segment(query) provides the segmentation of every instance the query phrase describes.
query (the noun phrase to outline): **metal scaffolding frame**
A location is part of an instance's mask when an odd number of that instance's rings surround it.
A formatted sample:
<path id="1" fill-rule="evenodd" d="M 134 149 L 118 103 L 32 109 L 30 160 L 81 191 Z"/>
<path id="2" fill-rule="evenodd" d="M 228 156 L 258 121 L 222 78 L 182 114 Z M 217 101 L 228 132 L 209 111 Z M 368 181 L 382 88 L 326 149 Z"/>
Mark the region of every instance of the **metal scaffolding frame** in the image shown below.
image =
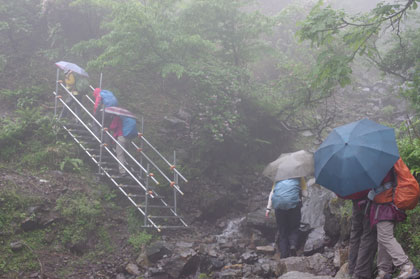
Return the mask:
<path id="1" fill-rule="evenodd" d="M 136 150 L 136 154 L 131 154 L 128 148 L 124 148 L 109 132 L 104 125 L 104 107 L 101 108 L 102 115 L 100 123 L 81 102 L 59 81 L 59 72 L 57 68 L 56 87 L 53 93 L 55 97 L 54 118 L 57 122 L 91 159 L 98 168 L 98 174 L 108 178 L 143 216 L 144 220 L 143 227 L 150 227 L 159 230 L 173 228 L 187 228 L 188 225 L 177 212 L 178 194 L 184 195 L 179 185 L 179 178 L 186 182 L 187 180 L 176 167 L 176 152 L 174 151 L 173 163 L 166 159 L 144 136 L 144 122 L 142 117 L 141 130 L 139 134 L 140 146 L 132 141 L 132 147 Z M 122 149 L 126 156 L 128 164 L 123 164 L 114 153 L 112 149 L 105 141 L 106 136 Z M 172 203 L 164 201 L 172 198 L 159 195 L 156 190 L 156 185 L 168 186 L 173 189 Z M 59 103 L 70 112 L 73 123 L 59 119 L 57 111 Z M 82 111 L 79 115 L 63 100 L 62 96 L 57 93 L 60 89 L 68 98 L 72 98 L 74 102 Z M 145 144 L 149 152 L 152 151 L 159 160 L 153 160 L 144 151 Z M 161 184 L 153 173 L 153 169 L 157 171 L 159 178 L 163 178 L 167 182 Z M 124 168 L 128 176 L 121 176 L 118 171 L 119 167 Z M 89 103 L 95 103 L 89 96 L 85 95 Z M 162 166 L 168 166 L 168 172 L 164 171 Z M 99 82 L 102 83 L 102 74 Z M 147 161 L 146 167 L 142 164 Z M 139 160 L 134 156 L 138 154 Z M 173 179 L 170 178 L 172 172 Z"/>

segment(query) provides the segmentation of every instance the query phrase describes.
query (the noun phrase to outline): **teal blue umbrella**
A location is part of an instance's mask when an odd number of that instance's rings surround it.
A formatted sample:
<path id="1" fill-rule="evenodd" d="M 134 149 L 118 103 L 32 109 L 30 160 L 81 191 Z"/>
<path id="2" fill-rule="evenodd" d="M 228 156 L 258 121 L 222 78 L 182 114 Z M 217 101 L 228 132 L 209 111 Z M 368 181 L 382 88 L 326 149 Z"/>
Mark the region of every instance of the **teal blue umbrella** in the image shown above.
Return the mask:
<path id="1" fill-rule="evenodd" d="M 315 174 L 316 182 L 341 196 L 345 196 L 379 186 L 387 173 L 398 159 L 399 155 L 395 137 L 394 129 L 379 124 L 373 121 L 366 119 L 347 124 L 336 128 L 332 131 L 314 154 L 315 166 Z"/>

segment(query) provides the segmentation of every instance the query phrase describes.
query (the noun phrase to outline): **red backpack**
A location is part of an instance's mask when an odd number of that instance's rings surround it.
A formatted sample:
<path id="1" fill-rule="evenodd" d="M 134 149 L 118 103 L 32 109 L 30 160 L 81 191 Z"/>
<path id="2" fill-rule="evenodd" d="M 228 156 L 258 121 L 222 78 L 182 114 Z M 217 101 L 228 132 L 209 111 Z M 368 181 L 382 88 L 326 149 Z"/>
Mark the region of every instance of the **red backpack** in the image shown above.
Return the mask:
<path id="1" fill-rule="evenodd" d="M 375 196 L 374 201 L 377 203 L 388 203 L 393 202 L 400 209 L 405 210 L 409 210 L 415 208 L 419 200 L 420 194 L 420 190 L 419 185 L 417 181 L 411 173 L 409 169 L 400 157 L 400 159 L 393 166 L 395 177 L 396 175 L 396 185 L 390 189 L 387 190 Z"/>

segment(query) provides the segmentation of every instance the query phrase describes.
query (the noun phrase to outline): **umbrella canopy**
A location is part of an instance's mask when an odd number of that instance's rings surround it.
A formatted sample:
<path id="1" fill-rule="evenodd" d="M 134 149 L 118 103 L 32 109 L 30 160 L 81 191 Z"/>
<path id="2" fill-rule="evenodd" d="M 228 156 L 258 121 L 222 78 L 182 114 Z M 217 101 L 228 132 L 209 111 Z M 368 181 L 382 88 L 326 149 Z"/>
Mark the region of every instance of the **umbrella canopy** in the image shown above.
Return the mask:
<path id="1" fill-rule="evenodd" d="M 60 61 L 54 64 L 56 65 L 56 66 L 64 71 L 66 71 L 70 70 L 77 74 L 87 77 L 89 77 L 87 72 L 84 69 L 77 65 L 73 63 L 64 61 Z"/>
<path id="2" fill-rule="evenodd" d="M 366 119 L 361 120 L 335 128 L 328 136 L 315 153 L 315 174 L 316 182 L 342 196 L 348 195 L 379 186 L 385 176 L 399 158 L 398 148 L 396 142 L 394 129 L 379 124 L 373 121 Z"/>
<path id="3" fill-rule="evenodd" d="M 304 150 L 301 150 L 296 152 L 288 153 L 281 154 L 276 160 L 267 165 L 263 172 L 263 174 L 275 182 L 286 179 L 293 178 L 302 177 L 307 176 L 313 174 L 314 168 L 314 162 L 312 154 Z"/>
<path id="4" fill-rule="evenodd" d="M 117 107 L 106 107 L 104 112 L 115 115 L 128 117 L 132 118 L 137 119 L 137 118 L 134 114 L 127 110 L 123 108 Z"/>

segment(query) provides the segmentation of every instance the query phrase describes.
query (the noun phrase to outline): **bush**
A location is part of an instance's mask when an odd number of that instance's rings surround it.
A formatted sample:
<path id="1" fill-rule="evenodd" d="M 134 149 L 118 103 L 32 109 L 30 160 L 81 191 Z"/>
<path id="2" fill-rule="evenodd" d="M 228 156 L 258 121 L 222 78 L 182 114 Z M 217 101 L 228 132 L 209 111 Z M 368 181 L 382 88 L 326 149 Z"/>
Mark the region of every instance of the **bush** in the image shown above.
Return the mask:
<path id="1" fill-rule="evenodd" d="M 70 195 L 70 194 L 62 196 L 58 199 L 56 208 L 66 220 L 69 225 L 61 232 L 61 239 L 64 244 L 74 244 L 86 241 L 90 234 L 94 233 L 97 225 L 96 223 L 102 213 L 102 207 L 100 201 L 89 197 L 81 193 Z"/>
<path id="2" fill-rule="evenodd" d="M 418 251 L 420 251 L 420 208 L 418 205 L 415 209 L 407 212 L 407 219 L 405 222 L 401 223 L 396 226 L 396 236 L 402 246 L 404 250 L 409 256 L 410 260 L 414 263 L 415 266 L 420 267 L 420 255 Z"/>

